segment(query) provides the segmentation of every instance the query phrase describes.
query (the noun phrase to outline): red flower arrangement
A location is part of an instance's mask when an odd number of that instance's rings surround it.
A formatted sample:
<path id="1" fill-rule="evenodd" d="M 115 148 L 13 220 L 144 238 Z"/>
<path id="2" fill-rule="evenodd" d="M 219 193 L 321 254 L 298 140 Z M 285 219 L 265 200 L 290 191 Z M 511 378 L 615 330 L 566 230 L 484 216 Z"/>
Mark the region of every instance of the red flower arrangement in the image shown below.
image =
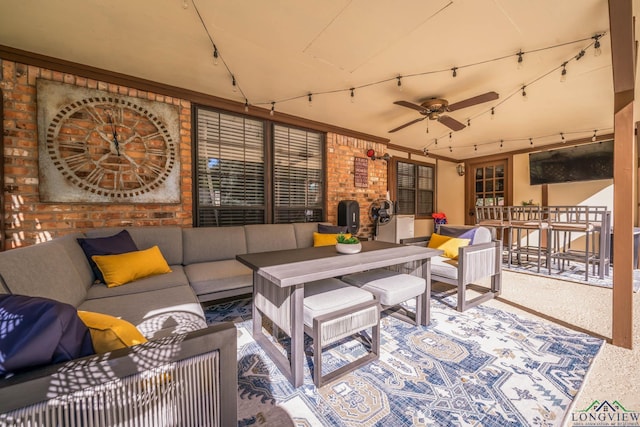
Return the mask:
<path id="1" fill-rule="evenodd" d="M 442 212 L 434 212 L 436 213 L 432 213 L 432 218 L 434 219 L 434 223 L 437 224 L 446 224 L 447 222 L 446 214 Z"/>

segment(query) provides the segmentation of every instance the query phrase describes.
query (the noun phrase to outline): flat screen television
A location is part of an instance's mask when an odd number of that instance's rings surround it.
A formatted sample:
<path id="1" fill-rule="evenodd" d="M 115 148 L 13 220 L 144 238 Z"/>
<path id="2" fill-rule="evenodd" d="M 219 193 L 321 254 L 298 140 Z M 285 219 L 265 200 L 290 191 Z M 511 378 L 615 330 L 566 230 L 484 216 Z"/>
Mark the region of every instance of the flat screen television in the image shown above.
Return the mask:
<path id="1" fill-rule="evenodd" d="M 529 168 L 531 185 L 607 179 L 613 178 L 613 140 L 593 143 L 529 154 Z"/>

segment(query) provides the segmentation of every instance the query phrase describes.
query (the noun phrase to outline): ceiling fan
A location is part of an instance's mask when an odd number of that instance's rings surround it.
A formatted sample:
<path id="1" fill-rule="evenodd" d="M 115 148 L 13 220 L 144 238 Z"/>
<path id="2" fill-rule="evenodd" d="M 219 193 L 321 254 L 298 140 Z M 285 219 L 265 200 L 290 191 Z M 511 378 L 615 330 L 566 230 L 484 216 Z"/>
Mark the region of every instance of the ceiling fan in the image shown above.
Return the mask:
<path id="1" fill-rule="evenodd" d="M 464 124 L 449 116 L 444 115 L 444 113 L 454 111 L 500 98 L 498 93 L 492 91 L 455 103 L 451 104 L 445 99 L 433 98 L 429 99 L 418 105 L 407 101 L 396 101 L 394 104 L 413 109 L 418 111 L 423 117 L 411 121 L 389 131 L 391 133 L 395 132 L 425 119 L 436 120 L 454 131 L 458 131 L 466 127 Z"/>

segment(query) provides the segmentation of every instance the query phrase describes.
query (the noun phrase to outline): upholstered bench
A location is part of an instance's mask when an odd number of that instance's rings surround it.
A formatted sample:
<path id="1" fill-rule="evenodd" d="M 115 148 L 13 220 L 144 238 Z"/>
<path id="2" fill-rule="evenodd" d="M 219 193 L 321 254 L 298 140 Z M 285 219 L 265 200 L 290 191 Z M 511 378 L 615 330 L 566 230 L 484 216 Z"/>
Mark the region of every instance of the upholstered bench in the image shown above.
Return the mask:
<path id="1" fill-rule="evenodd" d="M 422 308 L 422 300 L 426 287 L 426 283 L 425 278 L 380 268 L 343 276 L 342 280 L 347 283 L 372 293 L 380 303 L 382 311 L 395 306 L 415 297 L 416 301 L 416 310 L 415 317 L 412 318 L 399 312 L 392 313 L 395 317 L 418 324 L 420 316 L 419 310 Z"/>
<path id="2" fill-rule="evenodd" d="M 379 305 L 372 293 L 349 285 L 336 278 L 330 278 L 305 284 L 304 291 L 304 306 L 303 315 L 306 333 L 313 338 L 314 376 L 314 382 L 317 387 L 321 387 L 325 383 L 354 370 L 363 365 L 378 358 L 380 342 L 379 317 Z M 339 340 L 363 331 L 372 328 L 371 347 L 368 353 L 329 373 L 322 375 L 322 348 Z"/>

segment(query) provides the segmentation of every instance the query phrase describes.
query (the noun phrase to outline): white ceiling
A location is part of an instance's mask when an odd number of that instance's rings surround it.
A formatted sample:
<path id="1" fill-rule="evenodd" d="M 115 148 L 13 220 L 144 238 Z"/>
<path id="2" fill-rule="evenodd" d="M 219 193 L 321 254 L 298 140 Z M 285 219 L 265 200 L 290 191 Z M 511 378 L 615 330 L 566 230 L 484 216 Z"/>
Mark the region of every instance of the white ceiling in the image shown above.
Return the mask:
<path id="1" fill-rule="evenodd" d="M 241 102 L 268 109 L 275 100 L 275 117 L 281 112 L 389 139 L 394 144 L 460 159 L 500 152 L 499 141 L 504 140 L 503 152 L 529 147 L 531 137 L 535 147 L 559 142 L 562 131 L 569 140 L 613 131 L 613 90 L 607 0 L 405 0 L 399 3 L 382 0 L 273 0 L 269 1 L 251 0 L 1 0 L 0 5 L 0 44 Z M 392 103 L 401 99 L 417 104 L 431 97 L 442 97 L 453 103 L 493 90 L 501 96 L 498 100 L 452 112 L 448 115 L 470 126 L 456 133 L 436 121 L 425 120 L 392 134 L 387 131 L 422 116 L 418 112 Z M 212 44 L 198 16 L 198 10 L 223 59 L 214 65 Z M 592 35 L 604 32 L 601 56 L 594 56 Z M 561 64 L 567 60 L 567 81 L 560 82 Z M 234 74 L 240 90 L 234 91 L 226 66 Z M 517 67 L 517 54 L 521 50 L 525 52 L 522 69 Z M 586 47 L 586 54 L 577 62 L 575 56 Z M 526 85 L 527 101 L 520 95 L 522 85 Z M 350 87 L 356 87 L 354 100 L 350 103 Z M 404 76 L 400 92 L 395 77 Z M 456 78 L 452 77 L 451 67 L 458 67 Z M 311 108 L 306 94 L 314 94 Z"/>

